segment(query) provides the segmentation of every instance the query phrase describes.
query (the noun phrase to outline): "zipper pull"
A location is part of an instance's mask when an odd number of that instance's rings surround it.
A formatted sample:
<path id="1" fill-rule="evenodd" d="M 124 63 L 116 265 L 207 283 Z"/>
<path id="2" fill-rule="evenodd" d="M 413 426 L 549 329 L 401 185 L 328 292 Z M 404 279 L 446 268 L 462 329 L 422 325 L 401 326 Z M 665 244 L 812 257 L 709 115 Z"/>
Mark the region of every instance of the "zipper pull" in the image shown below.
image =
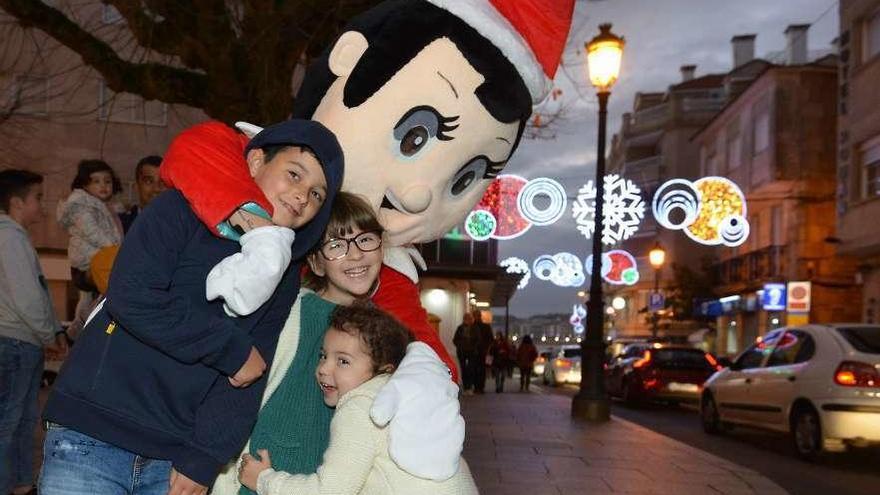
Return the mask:
<path id="1" fill-rule="evenodd" d="M 105 331 L 105 333 L 109 335 L 112 334 L 116 327 L 116 325 L 115 321 L 111 321 L 108 325 Z"/>

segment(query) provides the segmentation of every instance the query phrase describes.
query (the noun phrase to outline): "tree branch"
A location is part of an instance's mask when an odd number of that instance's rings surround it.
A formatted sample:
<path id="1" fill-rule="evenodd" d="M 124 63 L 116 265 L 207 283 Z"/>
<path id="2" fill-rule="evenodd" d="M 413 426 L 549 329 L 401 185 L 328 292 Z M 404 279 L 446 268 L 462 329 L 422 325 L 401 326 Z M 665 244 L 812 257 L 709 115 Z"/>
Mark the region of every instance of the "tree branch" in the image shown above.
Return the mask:
<path id="1" fill-rule="evenodd" d="M 205 103 L 207 84 L 207 76 L 186 70 L 154 63 L 136 64 L 123 60 L 108 44 L 89 33 L 67 18 L 64 14 L 42 2 L 29 0 L 0 0 L 0 6 L 10 14 L 17 18 L 22 27 L 39 29 L 80 55 L 86 64 L 96 69 L 104 78 L 109 88 L 116 92 L 128 92 L 138 94 L 147 99 L 157 99 L 167 103 L 182 103 L 203 109 Z"/>

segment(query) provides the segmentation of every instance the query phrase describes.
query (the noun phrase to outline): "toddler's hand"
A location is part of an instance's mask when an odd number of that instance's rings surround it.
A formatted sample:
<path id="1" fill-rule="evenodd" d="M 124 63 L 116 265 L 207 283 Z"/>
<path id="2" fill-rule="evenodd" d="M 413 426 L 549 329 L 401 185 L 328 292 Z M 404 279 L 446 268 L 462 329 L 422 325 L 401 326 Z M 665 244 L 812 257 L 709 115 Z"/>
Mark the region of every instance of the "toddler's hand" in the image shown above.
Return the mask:
<path id="1" fill-rule="evenodd" d="M 251 490 L 256 491 L 258 476 L 265 470 L 271 468 L 271 462 L 268 450 L 262 448 L 257 452 L 260 457 L 260 461 L 246 453 L 242 455 L 239 471 L 239 481 L 245 486 Z"/>

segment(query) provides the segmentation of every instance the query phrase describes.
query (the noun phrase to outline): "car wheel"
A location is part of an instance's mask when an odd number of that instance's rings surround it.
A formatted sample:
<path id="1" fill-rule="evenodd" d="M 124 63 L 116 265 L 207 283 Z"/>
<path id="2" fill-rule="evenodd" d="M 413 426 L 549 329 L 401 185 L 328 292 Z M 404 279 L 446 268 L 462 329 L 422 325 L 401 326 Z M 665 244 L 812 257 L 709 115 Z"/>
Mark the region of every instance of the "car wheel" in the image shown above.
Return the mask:
<path id="1" fill-rule="evenodd" d="M 792 436 L 795 448 L 799 456 L 804 459 L 810 461 L 815 461 L 819 459 L 823 452 L 823 441 L 821 425 L 819 417 L 815 410 L 809 407 L 803 406 L 796 410 L 792 418 Z"/>
<path id="2" fill-rule="evenodd" d="M 701 421 L 703 429 L 706 433 L 714 435 L 719 434 L 723 431 L 716 404 L 711 394 L 704 394 L 701 404 Z"/>
<path id="3" fill-rule="evenodd" d="M 622 380 L 621 389 L 621 397 L 626 406 L 632 407 L 636 406 L 638 402 L 637 398 L 633 392 L 633 385 L 630 380 Z"/>
<path id="4" fill-rule="evenodd" d="M 557 378 L 555 372 L 553 373 L 551 373 L 550 380 L 550 386 L 552 387 L 556 387 L 559 385 L 557 381 Z"/>
<path id="5" fill-rule="evenodd" d="M 548 385 L 549 383 L 549 382 L 546 370 L 542 375 L 542 381 L 544 385 Z"/>

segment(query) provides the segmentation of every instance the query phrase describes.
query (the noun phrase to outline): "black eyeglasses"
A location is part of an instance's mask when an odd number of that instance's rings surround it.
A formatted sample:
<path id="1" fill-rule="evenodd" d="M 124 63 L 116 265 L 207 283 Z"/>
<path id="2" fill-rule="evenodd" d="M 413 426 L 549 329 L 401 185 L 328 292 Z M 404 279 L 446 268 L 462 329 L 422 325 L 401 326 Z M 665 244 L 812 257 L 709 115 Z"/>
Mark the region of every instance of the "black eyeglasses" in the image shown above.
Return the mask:
<path id="1" fill-rule="evenodd" d="M 380 233 L 373 231 L 363 232 L 352 238 L 332 238 L 321 245 L 320 250 L 321 255 L 328 261 L 333 261 L 343 258 L 348 254 L 351 242 L 355 244 L 361 252 L 369 252 L 377 250 L 382 245 L 382 238 Z"/>

